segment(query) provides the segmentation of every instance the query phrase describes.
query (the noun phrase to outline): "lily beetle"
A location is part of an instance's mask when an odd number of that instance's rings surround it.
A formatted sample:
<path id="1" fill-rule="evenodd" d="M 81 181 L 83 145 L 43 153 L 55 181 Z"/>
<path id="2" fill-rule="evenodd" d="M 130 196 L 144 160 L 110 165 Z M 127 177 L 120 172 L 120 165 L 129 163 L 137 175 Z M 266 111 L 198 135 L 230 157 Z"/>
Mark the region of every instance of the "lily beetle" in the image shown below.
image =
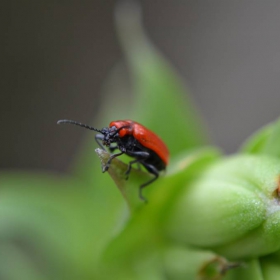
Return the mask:
<path id="1" fill-rule="evenodd" d="M 109 169 L 111 161 L 115 158 L 125 154 L 135 159 L 130 161 L 125 175 L 129 175 L 133 164 L 141 164 L 149 173 L 153 175 L 153 178 L 143 184 L 139 188 L 139 196 L 142 200 L 146 201 L 142 194 L 142 189 L 155 181 L 158 177 L 160 171 L 165 170 L 169 159 L 169 152 L 167 147 L 165 144 L 156 134 L 139 123 L 131 120 L 124 120 L 112 121 L 109 126 L 101 129 L 97 129 L 93 127 L 71 120 L 60 120 L 56 123 L 60 124 L 65 123 L 77 125 L 100 133 L 95 136 L 96 141 L 100 147 L 105 150 L 105 145 L 111 153 L 118 149 L 119 152 L 110 155 L 110 157 L 103 169 L 103 173 Z"/>

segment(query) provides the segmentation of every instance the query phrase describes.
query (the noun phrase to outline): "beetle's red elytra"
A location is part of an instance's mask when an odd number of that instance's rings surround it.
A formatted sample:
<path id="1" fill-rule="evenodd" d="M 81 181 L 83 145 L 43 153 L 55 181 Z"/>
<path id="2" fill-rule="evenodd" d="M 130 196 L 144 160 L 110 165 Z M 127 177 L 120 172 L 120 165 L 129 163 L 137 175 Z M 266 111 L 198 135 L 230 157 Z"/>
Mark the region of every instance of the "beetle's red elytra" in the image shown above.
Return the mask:
<path id="1" fill-rule="evenodd" d="M 127 171 L 124 173 L 128 176 L 132 168 L 132 164 L 139 163 L 150 173 L 155 176 L 154 177 L 139 187 L 139 196 L 142 200 L 146 201 L 142 194 L 142 189 L 153 182 L 158 178 L 160 171 L 165 170 L 169 160 L 169 152 L 167 147 L 163 141 L 153 132 L 139 123 L 131 120 L 124 120 L 112 121 L 109 126 L 101 129 L 97 129 L 93 127 L 71 120 L 59 120 L 57 124 L 66 123 L 77 125 L 101 133 L 96 135 L 95 138 L 99 146 L 104 150 L 106 145 L 111 153 L 117 149 L 121 152 L 109 155 L 110 157 L 103 169 L 103 173 L 108 170 L 111 162 L 113 159 L 124 154 L 134 158 L 135 159 L 129 162 Z"/>
<path id="2" fill-rule="evenodd" d="M 167 165 L 169 160 L 169 152 L 167 147 L 163 141 L 154 133 L 153 132 L 142 125 L 134 121 L 128 120 L 124 120 L 126 121 L 112 121 L 109 126 L 109 127 L 113 127 L 114 126 L 118 128 L 125 127 L 119 131 L 119 137 L 123 138 L 124 137 L 130 135 L 132 135 L 140 144 L 149 149 L 153 151 L 160 157 L 163 162 Z"/>

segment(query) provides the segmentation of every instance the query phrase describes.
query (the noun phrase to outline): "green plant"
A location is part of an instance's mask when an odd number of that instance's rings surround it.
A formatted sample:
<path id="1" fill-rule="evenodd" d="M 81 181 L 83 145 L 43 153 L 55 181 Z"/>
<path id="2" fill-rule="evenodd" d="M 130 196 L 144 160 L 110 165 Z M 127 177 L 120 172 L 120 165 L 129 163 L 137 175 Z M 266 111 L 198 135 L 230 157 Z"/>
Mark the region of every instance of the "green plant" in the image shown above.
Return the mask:
<path id="1" fill-rule="evenodd" d="M 217 148 L 209 146 L 208 138 L 179 78 L 148 40 L 142 30 L 138 13 L 125 7 L 117 12 L 118 32 L 134 84 L 132 102 L 127 97 L 118 103 L 114 97 L 104 101 L 104 107 L 111 110 L 100 110 L 101 126 L 108 124 L 111 119 L 131 118 L 139 121 L 155 131 L 165 140 L 170 149 L 172 160 L 167 173 L 144 191 L 150 203 L 145 204 L 138 198 L 138 185 L 149 174 L 133 169 L 128 182 L 122 177 L 127 165 L 115 158 L 108 172 L 110 176 L 101 173 L 100 162 L 105 163 L 109 153 L 95 149 L 92 136 L 73 166 L 73 177 L 59 176 L 46 173 L 4 172 L 0 173 L 0 279 L 7 279 L 146 279 L 237 279 L 272 280 L 278 278 L 280 271 L 279 259 L 280 241 L 279 187 L 280 163 L 280 120 L 262 129 L 247 141 L 234 156 L 225 156 Z M 119 88 L 113 83 L 114 92 Z M 112 184 L 112 177 L 119 190 Z"/>

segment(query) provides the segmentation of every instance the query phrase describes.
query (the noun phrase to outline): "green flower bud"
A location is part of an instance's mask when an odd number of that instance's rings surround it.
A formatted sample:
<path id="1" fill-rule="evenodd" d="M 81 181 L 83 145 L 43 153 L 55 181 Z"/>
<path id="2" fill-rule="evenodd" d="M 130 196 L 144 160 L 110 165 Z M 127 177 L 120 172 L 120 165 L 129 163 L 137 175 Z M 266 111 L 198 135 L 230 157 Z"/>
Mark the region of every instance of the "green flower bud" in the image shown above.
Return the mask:
<path id="1" fill-rule="evenodd" d="M 280 236 L 280 210 L 279 199 L 276 192 L 279 183 L 280 167 L 280 161 L 276 158 L 267 156 L 239 155 L 219 161 L 200 174 L 196 180 L 186 184 L 178 198 L 171 207 L 167 218 L 166 229 L 170 237 L 184 243 L 214 250 L 226 257 L 233 259 L 258 256 L 279 250 L 280 246 L 279 240 Z"/>

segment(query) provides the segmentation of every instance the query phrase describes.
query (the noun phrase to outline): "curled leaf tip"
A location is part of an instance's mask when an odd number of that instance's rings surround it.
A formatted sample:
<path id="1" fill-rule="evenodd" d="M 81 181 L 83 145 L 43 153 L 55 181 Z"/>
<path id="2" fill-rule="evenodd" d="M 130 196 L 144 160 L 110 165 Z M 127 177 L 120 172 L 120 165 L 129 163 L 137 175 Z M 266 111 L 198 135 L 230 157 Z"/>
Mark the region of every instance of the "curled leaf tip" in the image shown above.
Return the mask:
<path id="1" fill-rule="evenodd" d="M 95 151 L 100 159 L 103 165 L 105 159 L 106 162 L 107 161 L 109 157 L 109 153 L 108 152 L 103 150 L 99 148 L 95 149 Z"/>
<path id="2" fill-rule="evenodd" d="M 125 172 L 127 169 L 127 165 L 121 161 L 115 158 L 111 161 L 110 165 L 108 165 L 108 161 L 110 157 L 110 153 L 102 149 L 98 148 L 95 151 L 97 154 L 101 162 L 102 167 L 102 171 L 104 174 L 107 170 L 111 177 L 112 176 L 116 175 L 120 178 L 118 179 L 124 180 L 126 179 Z"/>

